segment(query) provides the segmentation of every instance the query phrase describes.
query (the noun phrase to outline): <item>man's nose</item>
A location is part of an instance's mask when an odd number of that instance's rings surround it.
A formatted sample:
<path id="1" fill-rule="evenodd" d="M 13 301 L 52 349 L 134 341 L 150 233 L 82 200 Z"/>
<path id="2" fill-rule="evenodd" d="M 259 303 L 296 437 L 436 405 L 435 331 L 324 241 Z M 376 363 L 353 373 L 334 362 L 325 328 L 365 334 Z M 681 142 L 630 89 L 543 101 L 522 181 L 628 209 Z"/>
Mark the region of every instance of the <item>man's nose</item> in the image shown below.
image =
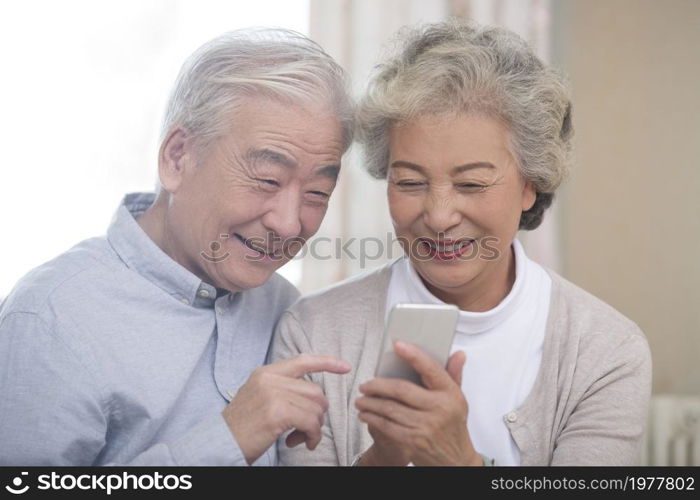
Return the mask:
<path id="1" fill-rule="evenodd" d="M 271 204 L 262 221 L 264 226 L 282 239 L 294 238 L 300 235 L 301 229 L 301 218 L 302 198 L 301 194 L 292 189 L 281 190 L 271 201 L 270 199 Z"/>
<path id="2" fill-rule="evenodd" d="M 427 227 L 436 234 L 441 233 L 446 233 L 451 229 L 459 224 L 461 220 L 461 215 L 451 195 L 443 192 L 444 193 L 431 193 L 426 199 L 424 210 L 424 221 Z"/>

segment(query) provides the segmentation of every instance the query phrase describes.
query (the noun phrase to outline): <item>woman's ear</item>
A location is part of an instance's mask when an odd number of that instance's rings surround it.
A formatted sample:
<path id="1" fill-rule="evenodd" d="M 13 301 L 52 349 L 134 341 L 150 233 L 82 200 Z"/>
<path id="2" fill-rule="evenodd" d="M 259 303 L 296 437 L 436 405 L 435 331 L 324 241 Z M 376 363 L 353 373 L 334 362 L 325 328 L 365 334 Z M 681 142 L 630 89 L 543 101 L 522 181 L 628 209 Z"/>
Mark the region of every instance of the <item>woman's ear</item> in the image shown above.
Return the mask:
<path id="1" fill-rule="evenodd" d="M 534 204 L 536 200 L 536 191 L 533 185 L 530 181 L 525 181 L 523 188 L 522 195 L 522 211 L 527 211 L 531 209 Z"/>
<path id="2" fill-rule="evenodd" d="M 164 190 L 170 193 L 175 193 L 181 184 L 184 177 L 186 168 L 192 159 L 191 142 L 188 138 L 185 130 L 180 127 L 176 127 L 170 131 L 162 143 L 160 148 L 158 161 L 159 175 L 160 182 Z"/>

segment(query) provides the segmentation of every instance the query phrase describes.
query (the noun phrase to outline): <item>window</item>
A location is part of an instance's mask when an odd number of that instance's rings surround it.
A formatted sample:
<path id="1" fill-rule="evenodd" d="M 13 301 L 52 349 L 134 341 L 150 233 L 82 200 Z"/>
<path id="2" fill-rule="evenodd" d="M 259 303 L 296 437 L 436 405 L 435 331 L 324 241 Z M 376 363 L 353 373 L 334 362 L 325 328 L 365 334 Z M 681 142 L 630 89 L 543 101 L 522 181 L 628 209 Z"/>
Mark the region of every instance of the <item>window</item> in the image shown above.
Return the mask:
<path id="1" fill-rule="evenodd" d="M 248 26 L 284 26 L 304 33 L 308 32 L 309 0 L 183 0 L 99 2 L 66 0 L 3 3 L 0 9 L 0 54 L 3 66 L 0 90 L 2 161 L 0 168 L 0 224 L 3 242 L 0 264 L 0 297 L 7 295 L 20 276 L 86 238 L 103 234 L 122 196 L 129 191 L 152 191 L 156 184 L 159 127 L 168 94 L 184 59 L 202 43 L 225 31 Z M 282 269 L 289 279 L 298 280 L 301 262 L 295 261 Z"/>

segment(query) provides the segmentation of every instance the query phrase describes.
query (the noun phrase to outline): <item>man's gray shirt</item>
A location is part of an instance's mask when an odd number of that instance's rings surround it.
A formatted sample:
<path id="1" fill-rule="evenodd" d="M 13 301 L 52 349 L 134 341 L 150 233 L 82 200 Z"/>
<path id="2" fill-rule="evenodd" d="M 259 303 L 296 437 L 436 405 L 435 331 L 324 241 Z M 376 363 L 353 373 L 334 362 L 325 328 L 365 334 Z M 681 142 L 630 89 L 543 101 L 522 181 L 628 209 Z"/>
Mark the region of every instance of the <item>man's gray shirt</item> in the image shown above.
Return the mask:
<path id="1" fill-rule="evenodd" d="M 280 314 L 299 296 L 295 288 L 277 274 L 261 287 L 223 295 L 167 256 L 142 230 L 135 219 L 155 201 L 152 193 L 127 194 L 105 236 L 87 240 L 24 276 L 0 308 L 0 465 L 243 465 L 247 464 L 221 413 L 237 389 L 245 382 L 253 370 L 265 362 L 272 332 Z M 274 445 L 254 464 L 271 466 L 276 460 Z"/>

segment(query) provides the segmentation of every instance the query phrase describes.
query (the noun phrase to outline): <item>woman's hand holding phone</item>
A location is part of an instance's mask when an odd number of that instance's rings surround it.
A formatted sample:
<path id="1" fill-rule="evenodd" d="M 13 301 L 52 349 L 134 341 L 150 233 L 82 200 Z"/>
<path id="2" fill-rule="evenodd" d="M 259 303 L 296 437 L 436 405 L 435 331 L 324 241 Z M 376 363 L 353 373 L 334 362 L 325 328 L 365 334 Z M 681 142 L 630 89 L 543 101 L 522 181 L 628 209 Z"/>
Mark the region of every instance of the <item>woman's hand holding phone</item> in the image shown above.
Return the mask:
<path id="1" fill-rule="evenodd" d="M 467 428 L 468 405 L 461 389 L 462 370 L 467 356 L 460 350 L 449 357 L 446 370 L 432 357 L 413 345 L 399 341 L 394 344 L 394 351 L 420 375 L 424 387 L 403 379 L 377 377 L 361 385 L 360 390 L 363 395 L 356 400 L 360 420 L 367 424 L 375 443 L 362 456 L 359 465 L 406 465 L 409 461 L 416 465 L 483 465 L 483 461 L 472 445 Z"/>

